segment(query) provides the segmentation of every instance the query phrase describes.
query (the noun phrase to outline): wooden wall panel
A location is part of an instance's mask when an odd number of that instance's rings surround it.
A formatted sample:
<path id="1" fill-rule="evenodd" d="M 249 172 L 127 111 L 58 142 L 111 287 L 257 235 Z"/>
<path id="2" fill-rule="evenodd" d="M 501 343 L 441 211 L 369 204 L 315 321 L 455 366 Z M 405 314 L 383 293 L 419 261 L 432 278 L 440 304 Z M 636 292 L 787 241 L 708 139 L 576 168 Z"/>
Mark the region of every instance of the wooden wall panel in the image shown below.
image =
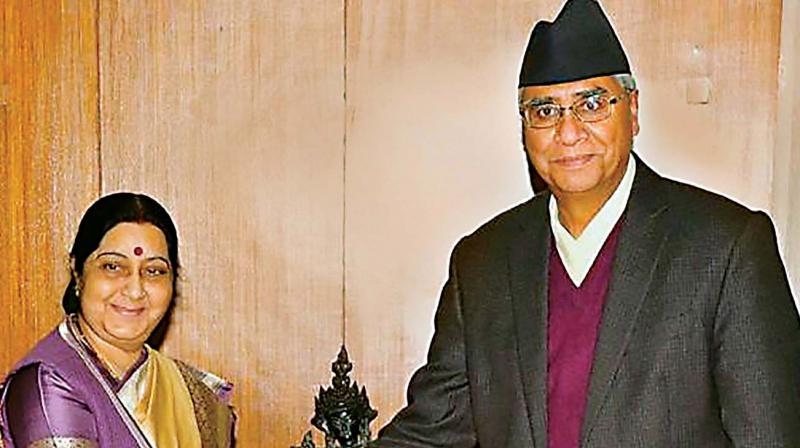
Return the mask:
<path id="1" fill-rule="evenodd" d="M 404 403 L 406 383 L 412 371 L 422 363 L 432 331 L 433 313 L 447 269 L 449 252 L 459 237 L 500 210 L 528 198 L 529 192 L 524 155 L 521 149 L 516 104 L 517 61 L 525 44 L 530 18 L 536 15 L 527 2 L 500 0 L 491 2 L 454 0 L 424 1 L 352 1 L 348 1 L 348 102 L 346 214 L 347 301 L 346 314 L 347 343 L 356 364 L 356 377 L 365 384 L 379 413 L 376 430 Z"/>
<path id="2" fill-rule="evenodd" d="M 346 221 L 347 287 L 347 341 L 360 373 L 380 413 L 378 427 L 404 403 L 405 386 L 412 371 L 423 362 L 432 329 L 433 314 L 447 270 L 448 254 L 457 240 L 491 216 L 529 196 L 516 111 L 517 72 L 532 24 L 541 17 L 554 18 L 562 0 L 438 1 L 412 0 L 400 2 L 348 0 L 347 153 Z M 725 193 L 755 207 L 767 208 L 770 197 L 781 5 L 780 0 L 738 0 L 637 2 L 609 0 L 603 2 L 625 44 L 641 87 L 642 133 L 636 143 L 638 152 L 657 170 Z M 712 87 L 710 104 L 687 104 L 687 83 L 705 77 Z"/>
<path id="3" fill-rule="evenodd" d="M 640 154 L 663 174 L 697 184 L 734 198 L 754 208 L 769 210 L 775 134 L 778 65 L 781 25 L 781 0 L 717 0 L 701 2 L 679 0 L 633 5 L 624 1 L 604 1 L 616 22 L 629 53 L 641 87 L 640 106 L 643 131 L 636 143 Z M 706 104 L 687 104 L 687 89 L 692 80 L 710 81 L 710 102 Z"/>
<path id="4" fill-rule="evenodd" d="M 94 1 L 78 0 L 48 1 L 8 0 L 0 4 L 1 41 L 0 48 L 0 122 L 3 144 L 0 148 L 0 245 L 4 252 L 3 266 L 0 270 L 0 305 L 4 311 L 0 320 L 0 340 L 4 341 L 0 356 L 0 372 L 5 372 L 61 319 L 60 299 L 68 277 L 68 251 L 82 211 L 96 196 L 98 191 L 97 160 L 97 69 Z"/>
<path id="5" fill-rule="evenodd" d="M 240 416 L 239 438 L 242 446 L 287 446 L 298 442 L 309 425 L 316 387 L 330 380 L 330 365 L 341 343 L 342 314 L 343 82 L 343 9 L 342 2 L 302 0 L 288 2 L 197 0 L 179 5 L 161 1 L 148 2 L 148 6 L 119 1 L 100 2 L 100 34 L 103 191 L 132 190 L 153 194 L 171 211 L 179 229 L 184 270 L 183 287 L 174 322 L 164 348 L 166 352 L 227 377 L 237 384 L 234 401 Z"/>
<path id="6" fill-rule="evenodd" d="M 783 4 L 781 43 L 780 69 L 779 74 L 776 142 L 774 158 L 774 166 L 772 212 L 779 230 L 784 256 L 793 286 L 798 307 L 800 307 L 800 246 L 800 179 L 797 175 L 800 170 L 800 30 L 800 2 L 788 1 Z"/>

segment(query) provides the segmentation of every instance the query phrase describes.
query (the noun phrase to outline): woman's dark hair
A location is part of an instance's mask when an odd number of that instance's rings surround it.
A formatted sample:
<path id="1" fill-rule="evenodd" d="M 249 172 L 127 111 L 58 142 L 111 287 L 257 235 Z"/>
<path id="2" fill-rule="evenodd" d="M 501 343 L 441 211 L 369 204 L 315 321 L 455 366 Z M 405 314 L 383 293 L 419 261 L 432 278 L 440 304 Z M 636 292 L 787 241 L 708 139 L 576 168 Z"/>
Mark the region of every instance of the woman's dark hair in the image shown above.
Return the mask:
<path id="1" fill-rule="evenodd" d="M 74 272 L 62 298 L 63 309 L 68 314 L 80 311 L 80 301 L 76 293 L 76 278 L 83 274 L 84 263 L 90 254 L 94 252 L 107 232 L 120 223 L 149 223 L 160 229 L 166 240 L 169 259 L 173 273 L 173 299 L 176 294 L 179 263 L 177 230 L 167 211 L 154 199 L 146 195 L 127 192 L 119 192 L 102 197 L 92 204 L 83 215 L 70 253 L 74 268 Z"/>

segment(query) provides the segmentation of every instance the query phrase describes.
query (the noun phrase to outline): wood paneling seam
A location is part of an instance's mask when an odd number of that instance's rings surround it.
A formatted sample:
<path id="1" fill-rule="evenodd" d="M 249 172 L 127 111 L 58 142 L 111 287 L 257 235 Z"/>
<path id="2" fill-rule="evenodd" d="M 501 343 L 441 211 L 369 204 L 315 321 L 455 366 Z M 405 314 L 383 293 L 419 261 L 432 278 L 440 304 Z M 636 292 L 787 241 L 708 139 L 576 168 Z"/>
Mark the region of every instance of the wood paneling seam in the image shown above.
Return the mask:
<path id="1" fill-rule="evenodd" d="M 102 99 L 101 52 L 101 36 L 100 31 L 101 9 L 101 0 L 95 0 L 95 46 L 96 68 L 96 104 L 95 130 L 97 138 L 96 153 L 97 172 L 98 178 L 97 185 L 98 189 L 97 193 L 97 197 L 103 196 L 104 188 L 103 166 L 102 159 L 103 128 L 102 121 L 103 117 L 102 110 Z"/>
<path id="2" fill-rule="evenodd" d="M 343 125 L 342 175 L 342 239 L 341 243 L 342 259 L 342 314 L 341 335 L 342 345 L 346 345 L 347 291 L 346 259 L 347 217 L 347 160 L 348 138 L 348 105 L 347 96 L 348 36 L 347 32 L 348 14 L 348 0 L 342 0 L 343 4 L 343 65 L 342 69 L 343 83 L 343 117 L 344 121 Z"/>

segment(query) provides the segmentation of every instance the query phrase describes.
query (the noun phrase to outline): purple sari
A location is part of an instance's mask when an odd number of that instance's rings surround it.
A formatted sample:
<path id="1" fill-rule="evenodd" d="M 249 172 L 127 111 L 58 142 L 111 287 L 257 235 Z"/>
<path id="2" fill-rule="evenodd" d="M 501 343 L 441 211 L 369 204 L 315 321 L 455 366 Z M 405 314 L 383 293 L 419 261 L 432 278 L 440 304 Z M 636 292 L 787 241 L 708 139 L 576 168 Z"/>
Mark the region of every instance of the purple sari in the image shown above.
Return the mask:
<path id="1" fill-rule="evenodd" d="M 0 446 L 23 448 L 34 446 L 51 447 L 154 448 L 136 421 L 118 398 L 117 394 L 128 378 L 116 380 L 102 365 L 88 346 L 75 337 L 74 325 L 68 319 L 41 341 L 10 373 L 4 382 L 5 386 L 0 398 Z M 231 390 L 230 384 L 224 382 L 212 383 L 218 387 L 210 387 L 205 374 L 182 363 L 177 363 L 193 401 L 197 421 L 226 421 L 230 424 L 225 428 L 202 428 L 206 433 L 201 435 L 203 447 L 219 446 L 217 431 L 226 431 L 231 442 L 224 446 L 233 446 L 233 429 L 235 418 L 227 403 Z M 130 371 L 127 376 L 146 361 L 146 350 Z"/>

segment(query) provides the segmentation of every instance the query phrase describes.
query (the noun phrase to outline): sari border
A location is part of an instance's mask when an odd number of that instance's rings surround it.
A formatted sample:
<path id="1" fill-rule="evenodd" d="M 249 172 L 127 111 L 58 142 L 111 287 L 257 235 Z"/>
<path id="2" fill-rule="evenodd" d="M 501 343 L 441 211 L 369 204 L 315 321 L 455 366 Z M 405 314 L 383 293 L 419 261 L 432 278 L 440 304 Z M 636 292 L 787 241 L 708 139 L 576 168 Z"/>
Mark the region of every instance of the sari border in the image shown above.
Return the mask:
<path id="1" fill-rule="evenodd" d="M 26 448 L 96 448 L 99 446 L 92 441 L 84 438 L 68 437 L 49 437 L 47 438 L 37 440 L 29 444 Z"/>
<path id="2" fill-rule="evenodd" d="M 230 384 L 212 374 L 207 373 L 179 360 L 174 361 L 183 379 L 191 398 L 195 417 L 201 438 L 203 447 L 233 447 L 235 443 L 235 436 L 237 417 L 231 406 L 207 383 L 208 375 L 231 386 Z"/>
<path id="3" fill-rule="evenodd" d="M 5 405 L 5 397 L 7 389 L 6 387 L 6 383 L 8 380 L 7 376 L 0 381 L 0 448 L 6 448 L 6 436 L 7 428 L 6 430 L 7 422 L 6 424 Z"/>
<path id="4" fill-rule="evenodd" d="M 142 431 L 114 392 L 103 377 L 102 373 L 98 370 L 88 354 L 74 334 L 77 329 L 73 328 L 73 324 L 69 316 L 58 326 L 58 331 L 60 336 L 67 344 L 71 348 L 76 352 L 93 377 L 101 386 L 125 425 L 128 429 L 140 448 L 153 448 Z"/>

